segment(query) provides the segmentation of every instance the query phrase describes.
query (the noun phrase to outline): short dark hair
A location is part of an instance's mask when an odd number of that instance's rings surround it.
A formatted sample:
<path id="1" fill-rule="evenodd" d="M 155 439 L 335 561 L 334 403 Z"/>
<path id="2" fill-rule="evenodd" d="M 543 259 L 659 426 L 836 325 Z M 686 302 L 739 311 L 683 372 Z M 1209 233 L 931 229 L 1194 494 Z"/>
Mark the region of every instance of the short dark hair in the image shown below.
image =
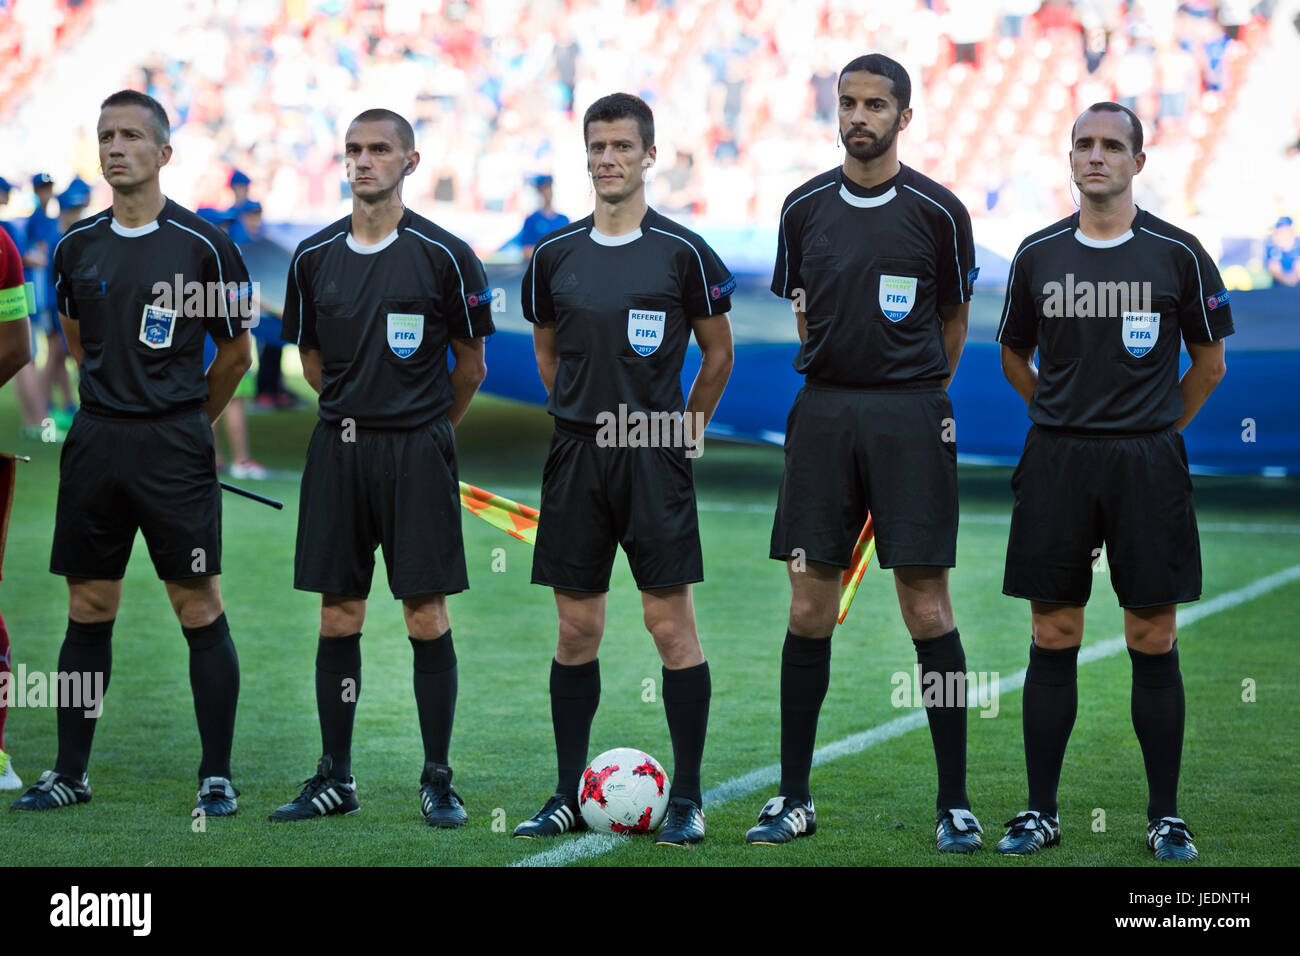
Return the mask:
<path id="1" fill-rule="evenodd" d="M 150 115 L 150 122 L 153 128 L 155 141 L 159 146 L 169 144 L 170 134 L 170 124 L 166 111 L 159 102 L 147 94 L 135 90 L 125 89 L 112 94 L 101 103 L 101 111 L 110 107 L 125 106 L 136 106 L 144 108 Z"/>
<path id="2" fill-rule="evenodd" d="M 837 89 L 845 74 L 856 72 L 867 72 L 890 79 L 892 85 L 891 92 L 897 102 L 899 111 L 910 108 L 911 85 L 910 78 L 904 67 L 894 60 L 882 54 L 868 54 L 853 59 L 840 71 Z"/>
<path id="3" fill-rule="evenodd" d="M 399 143 L 403 151 L 409 152 L 415 149 L 415 143 L 414 130 L 409 122 L 399 114 L 390 110 L 381 108 L 367 109 L 356 116 L 351 122 L 349 126 L 365 122 L 388 122 L 392 124 L 398 137 Z"/>
<path id="4" fill-rule="evenodd" d="M 1132 110 L 1120 104 L 1109 101 L 1094 103 L 1083 112 L 1112 112 L 1123 113 L 1128 117 L 1131 127 L 1130 140 L 1133 156 L 1142 151 L 1143 141 L 1143 128 L 1140 120 Z M 1071 144 L 1073 147 L 1074 135 L 1077 124 L 1077 117 L 1071 132 Z"/>
<path id="5" fill-rule="evenodd" d="M 623 93 L 615 93 L 603 97 L 592 103 L 585 113 L 583 123 L 584 144 L 587 140 L 589 127 L 592 122 L 611 122 L 630 117 L 636 120 L 644 148 L 648 150 L 654 143 L 654 122 L 651 108 L 640 98 L 634 95 Z"/>

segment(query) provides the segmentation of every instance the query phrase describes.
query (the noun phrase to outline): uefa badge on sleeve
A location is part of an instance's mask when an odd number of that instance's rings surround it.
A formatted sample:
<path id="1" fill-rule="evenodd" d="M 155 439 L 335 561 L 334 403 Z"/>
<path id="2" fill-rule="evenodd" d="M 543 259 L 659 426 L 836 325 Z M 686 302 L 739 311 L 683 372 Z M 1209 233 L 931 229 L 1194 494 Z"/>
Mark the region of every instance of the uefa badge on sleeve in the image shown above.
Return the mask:
<path id="1" fill-rule="evenodd" d="M 659 347 L 663 339 L 666 322 L 666 312 L 636 309 L 629 309 L 628 314 L 627 334 L 629 343 L 638 354 L 644 357 L 653 354 Z"/>
<path id="2" fill-rule="evenodd" d="M 170 347 L 173 342 L 177 311 L 154 305 L 144 305 L 139 335 L 139 340 L 152 349 L 162 349 Z"/>
<path id="3" fill-rule="evenodd" d="M 387 313 L 387 340 L 390 348 L 397 357 L 405 359 L 418 350 L 422 342 L 424 327 L 424 316 L 420 314 Z"/>
<path id="4" fill-rule="evenodd" d="M 886 317 L 892 322 L 899 322 L 909 314 L 916 299 L 917 277 L 911 277 L 881 274 L 878 295 L 879 306 Z"/>
<path id="5" fill-rule="evenodd" d="M 1145 356 L 1156 344 L 1160 329 L 1160 313 L 1134 312 L 1125 311 L 1123 315 L 1122 336 L 1124 346 L 1131 355 L 1138 358 Z"/>

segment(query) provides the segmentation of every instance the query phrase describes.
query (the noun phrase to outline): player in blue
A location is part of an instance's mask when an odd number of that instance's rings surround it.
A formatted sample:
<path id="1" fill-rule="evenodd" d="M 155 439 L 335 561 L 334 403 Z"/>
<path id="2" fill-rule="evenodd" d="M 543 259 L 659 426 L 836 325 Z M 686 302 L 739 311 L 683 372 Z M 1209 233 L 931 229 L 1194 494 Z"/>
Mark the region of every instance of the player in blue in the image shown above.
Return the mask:
<path id="1" fill-rule="evenodd" d="M 1290 286 L 1300 285 L 1300 249 L 1297 245 L 1292 218 L 1287 215 L 1278 219 L 1273 232 L 1266 244 L 1265 255 L 1265 264 L 1275 283 Z"/>
<path id="2" fill-rule="evenodd" d="M 531 260 L 534 249 L 539 241 L 551 232 L 569 224 L 569 217 L 557 212 L 552 208 L 553 196 L 553 178 L 548 175 L 542 175 L 535 178 L 533 182 L 542 200 L 542 206 L 527 217 L 518 236 L 525 260 Z"/>

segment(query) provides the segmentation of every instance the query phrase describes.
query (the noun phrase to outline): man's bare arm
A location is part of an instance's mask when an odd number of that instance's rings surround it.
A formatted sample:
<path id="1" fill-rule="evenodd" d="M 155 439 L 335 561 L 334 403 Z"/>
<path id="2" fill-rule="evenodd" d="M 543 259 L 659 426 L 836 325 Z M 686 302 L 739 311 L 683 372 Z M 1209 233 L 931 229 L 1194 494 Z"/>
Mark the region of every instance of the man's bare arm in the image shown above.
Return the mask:
<path id="1" fill-rule="evenodd" d="M 687 436 L 694 444 L 702 439 L 704 429 L 714 413 L 729 379 L 734 361 L 733 337 L 728 315 L 724 314 L 692 319 L 692 328 L 702 354 L 702 363 L 690 390 L 686 406 L 685 428 Z"/>
<path id="2" fill-rule="evenodd" d="M 556 349 L 556 330 L 554 324 L 545 326 L 540 324 L 533 327 L 533 333 L 535 352 L 539 375 L 549 396 L 553 392 L 555 380 L 558 368 L 558 355 Z"/>
<path id="3" fill-rule="evenodd" d="M 453 427 L 458 426 L 479 387 L 485 378 L 487 371 L 485 361 L 485 339 L 481 337 L 469 339 L 452 339 L 450 345 L 456 362 L 450 376 L 454 398 L 452 407 L 448 410 L 447 415 Z"/>
<path id="4" fill-rule="evenodd" d="M 246 331 L 229 340 L 217 340 L 217 354 L 206 374 L 209 396 L 204 408 L 210 421 L 215 421 L 225 409 L 243 376 L 252 367 L 252 356 L 251 335 Z"/>
<path id="5" fill-rule="evenodd" d="M 322 365 L 320 349 L 299 349 L 300 361 L 305 379 L 317 394 L 321 393 L 322 383 Z"/>
<path id="6" fill-rule="evenodd" d="M 4 385 L 32 360 L 29 318 L 25 316 L 15 320 L 0 322 L 0 386 Z"/>
<path id="7" fill-rule="evenodd" d="M 942 325 L 942 337 L 948 361 L 949 375 L 944 384 L 945 390 L 950 386 L 956 372 L 968 333 L 970 303 L 968 302 L 939 307 L 939 313 Z"/>
<path id="8" fill-rule="evenodd" d="M 84 357 L 84 351 L 80 342 L 79 321 L 71 319 L 60 313 L 59 318 L 67 345 L 69 353 L 80 368 Z"/>
<path id="9" fill-rule="evenodd" d="M 1180 389 L 1184 406 L 1184 412 L 1174 425 L 1181 432 L 1189 424 L 1224 377 L 1226 372 L 1225 342 L 1220 340 L 1207 343 L 1186 343 L 1191 360 L 1191 364 L 1180 381 Z"/>
<path id="10" fill-rule="evenodd" d="M 1038 373 L 1032 361 L 1035 349 L 1032 347 L 1024 349 L 1013 349 L 1003 344 L 1001 351 L 1001 365 L 1003 373 L 1007 380 L 1027 404 L 1031 403 L 1037 385 Z"/>

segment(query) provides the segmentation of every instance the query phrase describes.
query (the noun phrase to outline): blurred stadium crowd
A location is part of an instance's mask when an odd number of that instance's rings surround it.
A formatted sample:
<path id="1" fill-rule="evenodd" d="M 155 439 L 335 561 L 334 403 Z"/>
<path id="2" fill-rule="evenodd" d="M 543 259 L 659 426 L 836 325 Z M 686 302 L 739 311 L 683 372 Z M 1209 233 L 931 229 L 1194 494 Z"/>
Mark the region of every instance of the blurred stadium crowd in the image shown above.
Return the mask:
<path id="1" fill-rule="evenodd" d="M 659 155 L 651 202 L 667 214 L 697 214 L 721 226 L 769 219 L 792 187 L 840 160 L 834 138 L 837 70 L 856 54 L 873 49 L 898 58 L 913 76 L 915 118 L 904 142 L 903 159 L 955 189 L 976 218 L 1019 216 L 1041 223 L 1073 210 L 1063 159 L 1072 117 L 1093 101 L 1113 99 L 1135 108 L 1148 128 L 1148 150 L 1160 152 L 1159 175 L 1140 180 L 1138 202 L 1174 219 L 1192 215 L 1222 127 L 1275 10 L 1272 0 L 908 0 L 889 4 L 850 0 L 441 0 L 174 0 L 164 8 L 127 0 L 0 0 L 0 64 L 16 78 L 0 97 L 0 121 L 26 141 L 1 174 L 18 183 L 40 171 L 99 183 L 91 115 L 72 120 L 40 103 L 41 73 L 75 51 L 87 18 L 148 20 L 121 76 L 94 74 L 103 96 L 120 85 L 143 89 L 164 103 L 173 117 L 176 155 L 166 181 L 169 194 L 190 207 L 229 205 L 228 180 L 234 168 L 247 173 L 269 221 L 324 222 L 343 214 L 347 198 L 339 156 L 342 127 L 359 110 L 381 104 L 412 118 L 423 160 L 404 190 L 407 201 L 434 214 L 509 214 L 479 245 L 496 248 L 536 204 L 532 177 L 553 174 L 556 209 L 582 216 L 590 202 L 581 142 L 581 110 L 598 96 L 619 88 L 642 95 L 656 111 Z M 23 216 L 25 198 L 0 213 Z M 109 200 L 101 184 L 93 202 Z"/>

